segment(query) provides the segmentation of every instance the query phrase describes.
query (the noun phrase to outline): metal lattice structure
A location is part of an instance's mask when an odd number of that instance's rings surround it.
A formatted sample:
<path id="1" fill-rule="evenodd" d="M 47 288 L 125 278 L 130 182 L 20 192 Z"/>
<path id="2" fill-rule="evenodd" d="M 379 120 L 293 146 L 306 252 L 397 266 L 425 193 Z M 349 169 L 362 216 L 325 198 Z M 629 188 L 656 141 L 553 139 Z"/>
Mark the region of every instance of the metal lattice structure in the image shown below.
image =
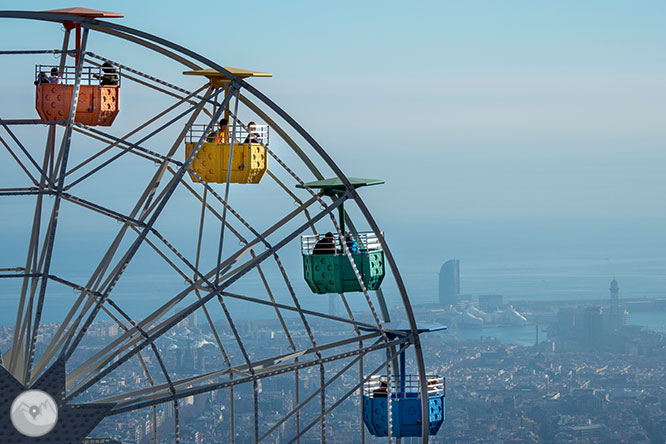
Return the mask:
<path id="1" fill-rule="evenodd" d="M 33 387 L 51 393 L 64 415 L 54 432 L 34 442 L 80 442 L 100 421 L 120 415 L 147 414 L 153 442 L 166 442 L 157 420 L 160 409 L 168 409 L 173 420 L 167 435 L 178 442 L 184 401 L 214 393 L 226 403 L 224 424 L 229 431 L 229 442 L 238 441 L 237 405 L 249 401 L 251 413 L 249 436 L 252 442 L 274 442 L 278 434 L 291 443 L 308 437 L 323 442 L 336 436 L 326 420 L 340 406 L 360 397 L 362 385 L 381 374 L 396 375 L 396 357 L 408 348 L 414 351 L 420 393 L 428 392 L 418 332 L 405 286 L 384 236 L 355 188 L 329 155 L 292 117 L 247 81 L 212 60 L 162 38 L 89 15 L 62 12 L 0 11 L 0 22 L 16 19 L 33 20 L 38 26 L 66 25 L 61 49 L 0 50 L 1 58 L 39 57 L 49 53 L 58 58 L 61 70 L 74 60 L 74 68 L 67 71 L 73 86 L 68 119 L 49 121 L 16 115 L 0 103 L 0 160 L 14 164 L 18 173 L 0 181 L 0 200 L 28 202 L 31 212 L 19 213 L 27 238 L 4 242 L 0 276 L 0 291 L 16 294 L 17 313 L 10 347 L 1 351 L 0 381 L 8 408 L 16 392 Z M 299 261 L 301 236 L 330 231 L 343 238 L 336 211 L 343 203 L 382 251 L 390 274 L 385 281 L 398 297 L 412 331 L 387 334 L 384 324 L 390 320 L 382 291 L 368 292 L 345 243 L 339 243 L 340 254 L 348 256 L 361 292 L 338 295 L 344 314 L 329 313 L 304 283 Z M 261 185 L 210 184 L 189 167 L 221 116 L 230 116 L 230 132 L 250 131 L 241 116 L 256 118 L 270 127 L 271 146 L 259 141 L 271 162 Z M 145 95 L 144 103 L 160 103 L 147 118 L 139 120 L 126 105 L 113 125 L 102 129 L 74 121 L 83 73 L 106 62 L 122 75 L 121 98 L 128 87 Z M 230 79 L 223 87 L 209 83 L 194 89 L 190 77 L 177 84 L 125 62 L 123 53 L 99 55 L 90 44 L 92 34 L 119 40 L 138 51 L 162 58 L 183 70 L 213 69 Z M 211 340 L 200 359 L 214 363 L 185 375 L 176 369 L 167 351 L 169 337 L 175 342 L 182 325 L 198 315 L 206 320 L 200 324 Z M 157 302 L 136 283 L 136 297 L 154 305 L 146 314 L 127 301 L 128 275 L 155 279 L 148 271 L 153 267 L 181 284 Z M 259 347 L 255 332 L 238 324 L 255 309 L 270 309 L 280 347 Z M 83 261 L 85 245 L 62 243 L 58 234 L 76 219 L 91 220 L 91 244 L 105 244 L 94 261 Z M 45 338 L 44 316 L 59 288 L 75 292 L 56 328 Z M 119 333 L 95 351 L 86 346 L 91 329 L 100 318 L 116 324 Z M 345 192 L 332 197 L 308 188 L 307 181 L 324 179 L 324 174 L 334 174 L 345 186 Z M 273 381 L 290 381 L 285 406 L 270 406 L 262 399 Z M 131 365 L 141 369 L 141 377 L 130 387 L 107 384 Z M 0 421 L 0 442 L 22 442 L 5 415 Z M 259 221 L 245 216 L 248 199 L 272 210 Z M 193 126 L 204 124 L 189 155 L 184 157 L 184 142 Z M 129 182 L 118 197 L 99 191 L 121 179 Z M 428 398 L 421 402 L 423 442 L 428 440 Z M 355 422 L 362 443 L 374 439 L 365 435 L 360 407 Z M 295 207 L 273 212 L 272 202 L 295 203 Z M 70 31 L 77 30 L 76 49 L 71 49 Z M 32 97 L 32 86 L 27 83 L 25 97 Z M 347 225 L 356 233 L 355 224 L 347 218 Z M 75 411 L 91 412 L 79 417 Z"/>

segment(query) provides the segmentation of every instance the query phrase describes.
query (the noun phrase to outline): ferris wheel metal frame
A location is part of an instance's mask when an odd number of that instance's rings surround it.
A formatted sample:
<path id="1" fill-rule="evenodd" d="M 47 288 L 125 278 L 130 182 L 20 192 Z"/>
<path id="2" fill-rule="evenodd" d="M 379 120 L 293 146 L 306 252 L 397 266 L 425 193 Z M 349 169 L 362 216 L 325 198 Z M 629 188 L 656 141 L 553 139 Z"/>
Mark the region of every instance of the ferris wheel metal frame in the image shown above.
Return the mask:
<path id="1" fill-rule="evenodd" d="M 428 388 L 418 329 L 407 293 L 394 258 L 379 227 L 354 186 L 319 143 L 285 111 L 246 80 L 233 74 L 216 62 L 178 44 L 143 31 L 96 18 L 49 11 L 0 11 L 0 19 L 21 19 L 74 24 L 66 30 L 61 50 L 2 50 L 0 55 L 59 54 L 61 68 L 69 55 L 76 58 L 74 88 L 68 120 L 46 122 L 36 119 L 6 119 L 0 114 L 0 125 L 10 137 L 0 140 L 32 182 L 33 187 L 0 189 L 0 196 L 34 196 L 37 201 L 25 267 L 1 270 L 0 278 L 22 279 L 23 285 L 11 349 L 4 354 L 0 373 L 15 380 L 4 384 L 14 390 L 38 387 L 50 392 L 62 390 L 64 395 L 57 400 L 65 419 L 69 410 L 91 410 L 89 417 L 74 419 L 83 431 L 73 432 L 69 424 L 59 424 L 61 433 L 84 437 L 104 417 L 150 408 L 169 402 L 175 406 L 175 438 L 178 442 L 178 400 L 219 389 L 229 389 L 231 402 L 231 443 L 235 439 L 233 421 L 233 389 L 240 384 L 253 384 L 254 442 L 265 441 L 278 426 L 294 416 L 298 433 L 289 442 L 297 441 L 319 423 L 322 443 L 326 440 L 326 416 L 345 400 L 359 391 L 370 378 L 386 368 L 390 376 L 399 355 L 409 348 L 414 350 L 421 394 L 421 442 L 428 442 Z M 187 127 L 193 124 L 206 105 L 212 105 L 207 128 L 208 132 L 224 112 L 231 115 L 236 125 L 245 126 L 236 118 L 239 102 L 265 121 L 317 179 L 324 179 L 322 173 L 289 134 L 299 135 L 344 185 L 345 192 L 327 202 L 262 142 L 272 160 L 310 194 L 304 202 L 271 175 L 300 205 L 262 234 L 229 205 L 229 180 L 221 194 L 199 177 L 204 193 L 195 192 L 185 180 L 187 173 L 196 175 L 190 166 L 204 140 L 203 134 L 184 163 L 174 157 L 184 138 Z M 397 332 L 384 327 L 390 317 L 381 290 L 377 290 L 378 313 L 346 246 L 342 245 L 362 289 L 374 322 L 370 323 L 357 320 L 342 293 L 347 318 L 302 309 L 276 252 L 328 215 L 339 237 L 343 235 L 333 213 L 346 201 L 353 201 L 381 245 L 401 301 L 410 331 Z M 109 63 L 122 70 L 124 77 L 178 98 L 177 103 L 122 137 L 74 121 L 84 62 Z M 246 362 L 235 366 L 225 357 L 228 367 L 196 376 L 173 381 L 154 342 L 198 309 L 204 312 L 223 354 L 224 350 L 207 309 L 207 303 L 218 300 Z M 70 282 L 50 272 L 60 205 L 63 200 L 119 221 L 123 226 L 87 284 Z M 221 222 L 220 246 L 227 231 L 239 238 L 243 246 L 223 261 L 219 254 L 215 269 L 203 272 L 153 227 L 176 188 L 184 185 L 202 202 L 202 214 L 208 210 Z M 142 245 L 180 257 L 181 264 L 173 264 L 164 253 L 160 256 L 188 279 L 186 288 L 151 315 L 137 322 L 111 298 L 113 289 Z M 210 68 L 231 79 L 225 87 L 216 89 L 208 84 L 193 92 L 87 50 L 89 32 L 93 31 L 116 37 L 177 62 L 192 70 Z M 129 152 L 157 163 L 159 167 L 129 215 L 70 194 L 70 188 Z M 225 298 L 235 298 L 274 308 L 292 348 L 289 353 L 253 363 L 225 305 Z M 296 406 L 270 429 L 259 433 L 257 384 L 262 378 L 291 373 L 295 375 Z M 269 258 L 276 260 L 292 296 L 294 305 L 278 303 L 272 296 L 267 300 L 231 293 L 225 289 Z M 48 282 L 57 282 L 80 292 L 76 310 L 72 309 L 39 359 L 34 356 Z M 136 392 L 119 394 L 84 404 L 75 404 L 76 398 L 130 359 L 138 357 L 152 386 Z M 117 148 L 120 152 L 73 182 L 68 182 L 68 159 L 74 131 Z M 101 310 L 116 321 L 123 331 L 118 339 L 69 374 L 65 367 Z M 11 130 L 12 126 L 48 124 L 48 134 L 42 163 L 33 157 Z M 346 339 L 326 344 L 318 343 L 306 316 L 313 316 L 351 325 L 355 334 Z M 187 116 L 188 123 L 166 155 L 145 148 L 144 141 Z M 360 362 L 359 382 L 331 405 L 326 405 L 326 389 L 340 374 Z M 298 398 L 298 372 L 309 367 L 320 367 L 320 387 L 306 399 Z M 281 313 L 288 310 L 297 314 L 311 344 L 305 350 L 295 346 Z M 132 143 L 128 138 L 182 104 L 194 105 L 138 141 Z M 265 238 L 297 215 L 307 215 L 307 221 L 274 244 Z M 159 364 L 166 383 L 154 385 L 141 354 L 150 351 Z M 371 374 L 363 374 L 363 356 L 384 350 L 387 358 Z M 301 427 L 300 411 L 318 395 L 320 399 L 318 417 Z M 122 238 L 131 229 L 138 235 L 117 263 L 113 263 Z M 349 358 L 345 369 L 327 380 L 323 364 Z M 165 317 L 170 308 L 194 291 L 198 299 L 175 314 Z M 255 235 L 254 239 L 244 239 L 227 221 L 228 213 Z M 41 224 L 44 195 L 54 198 L 46 229 Z M 357 342 L 358 348 L 326 356 L 321 352 Z M 71 30 L 81 31 L 78 50 L 69 49 Z M 206 205 L 206 194 L 223 207 L 217 214 Z M 389 443 L 391 439 L 391 401 L 388 397 Z M 318 203 L 322 210 L 311 216 L 307 208 Z M 62 138 L 58 148 L 56 126 L 62 126 Z M 269 113 L 283 120 L 287 127 L 281 127 Z M 224 90 L 225 98 L 218 101 L 218 94 Z M 240 262 L 248 253 L 252 259 Z M 161 243 L 162 251 L 152 243 Z M 154 424 L 153 439 L 158 433 Z M 264 246 L 260 253 L 254 247 Z"/>

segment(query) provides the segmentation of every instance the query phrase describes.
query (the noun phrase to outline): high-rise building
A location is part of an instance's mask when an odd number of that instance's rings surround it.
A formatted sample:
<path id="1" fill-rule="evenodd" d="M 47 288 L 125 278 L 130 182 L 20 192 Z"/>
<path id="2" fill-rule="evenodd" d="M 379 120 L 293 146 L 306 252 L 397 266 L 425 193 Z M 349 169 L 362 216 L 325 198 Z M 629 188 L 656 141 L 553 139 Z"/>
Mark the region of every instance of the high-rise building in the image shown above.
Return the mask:
<path id="1" fill-rule="evenodd" d="M 440 270 L 439 277 L 439 301 L 441 306 L 448 306 L 457 303 L 460 297 L 459 259 L 453 259 L 444 263 Z"/>
<path id="2" fill-rule="evenodd" d="M 621 309 L 619 301 L 619 286 L 617 280 L 613 279 L 611 282 L 609 290 L 610 292 L 610 301 L 608 319 L 608 326 L 610 334 L 617 333 L 622 328 L 625 323 L 625 310 Z"/>
<path id="3" fill-rule="evenodd" d="M 329 312 L 328 314 L 332 316 L 337 316 L 339 315 L 338 302 L 338 298 L 341 297 L 337 294 L 329 294 Z"/>
<path id="4" fill-rule="evenodd" d="M 584 315 L 584 340 L 586 348 L 590 350 L 597 349 L 601 344 L 604 334 L 603 311 L 602 307 L 596 306 L 589 306 L 585 308 Z"/>
<path id="5" fill-rule="evenodd" d="M 564 308 L 560 308 L 557 314 L 557 331 L 560 336 L 566 336 L 571 334 L 576 325 L 575 320 L 576 317 L 574 309 L 570 307 L 566 307 Z"/>

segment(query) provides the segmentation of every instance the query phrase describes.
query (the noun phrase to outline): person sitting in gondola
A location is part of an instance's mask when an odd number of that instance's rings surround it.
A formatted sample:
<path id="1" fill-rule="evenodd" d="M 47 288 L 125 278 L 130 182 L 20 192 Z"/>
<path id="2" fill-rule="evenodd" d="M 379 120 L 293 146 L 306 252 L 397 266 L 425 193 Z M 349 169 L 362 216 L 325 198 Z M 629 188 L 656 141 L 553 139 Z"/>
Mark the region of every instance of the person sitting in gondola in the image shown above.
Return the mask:
<path id="1" fill-rule="evenodd" d="M 386 381 L 381 381 L 379 387 L 373 391 L 373 396 L 376 397 L 387 397 L 388 393 L 388 385 Z"/>
<path id="2" fill-rule="evenodd" d="M 101 65 L 101 69 L 103 73 L 101 76 L 93 73 L 93 77 L 100 79 L 100 86 L 113 86 L 118 85 L 118 74 L 116 69 L 110 62 L 105 62 Z"/>
<path id="3" fill-rule="evenodd" d="M 335 243 L 333 235 L 331 232 L 327 232 L 324 237 L 317 242 L 311 254 L 335 254 L 336 252 Z"/>
<path id="4" fill-rule="evenodd" d="M 35 85 L 46 84 L 50 83 L 48 77 L 45 72 L 40 72 L 37 77 L 34 83 Z"/>
<path id="5" fill-rule="evenodd" d="M 61 79 L 57 68 L 53 67 L 50 72 L 51 75 L 48 77 L 49 83 L 54 84 L 59 84 L 61 83 Z"/>
<path id="6" fill-rule="evenodd" d="M 227 135 L 228 119 L 222 118 L 219 122 L 219 131 L 212 133 L 208 136 L 207 141 L 212 143 L 221 144 L 226 143 L 227 139 Z"/>
<path id="7" fill-rule="evenodd" d="M 351 254 L 356 254 L 359 252 L 358 247 L 358 245 L 356 241 L 351 235 L 348 231 L 345 235 L 345 242 Z"/>
<path id="8" fill-rule="evenodd" d="M 256 126 L 255 122 L 251 121 L 247 124 L 248 130 L 248 134 L 243 143 L 246 144 L 261 144 L 262 140 L 260 136 L 256 131 Z"/>

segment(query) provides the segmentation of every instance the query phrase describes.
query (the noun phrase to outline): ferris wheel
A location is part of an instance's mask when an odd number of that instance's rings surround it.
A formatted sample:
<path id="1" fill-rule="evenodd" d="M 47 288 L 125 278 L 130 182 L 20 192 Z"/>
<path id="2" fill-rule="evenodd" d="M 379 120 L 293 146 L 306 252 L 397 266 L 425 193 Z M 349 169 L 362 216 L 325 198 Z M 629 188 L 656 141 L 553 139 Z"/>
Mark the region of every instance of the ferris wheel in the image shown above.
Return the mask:
<path id="1" fill-rule="evenodd" d="M 382 180 L 347 177 L 325 150 L 292 117 L 253 85 L 270 73 L 226 67 L 191 50 L 145 32 L 116 24 L 121 14 L 74 8 L 49 11 L 0 11 L 0 21 L 31 20 L 30 27 L 61 27 L 64 33 L 61 49 L 0 49 L 0 56 L 34 66 L 34 78 L 20 94 L 36 104 L 29 116 L 0 102 L 0 209 L 11 217 L 1 217 L 0 293 L 3 311 L 16 310 L 7 346 L 0 351 L 0 409 L 0 442 L 79 443 L 120 419 L 142 418 L 141 439 L 147 442 L 178 442 L 198 427 L 196 439 L 206 443 L 206 433 L 222 429 L 227 442 L 344 442 L 350 429 L 358 442 L 419 437 L 425 443 L 444 423 L 444 378 L 427 374 L 418 334 L 435 329 L 417 324 L 400 274 L 383 234 L 358 193 Z M 383 295 L 388 288 L 397 297 L 400 307 L 391 314 Z"/>

